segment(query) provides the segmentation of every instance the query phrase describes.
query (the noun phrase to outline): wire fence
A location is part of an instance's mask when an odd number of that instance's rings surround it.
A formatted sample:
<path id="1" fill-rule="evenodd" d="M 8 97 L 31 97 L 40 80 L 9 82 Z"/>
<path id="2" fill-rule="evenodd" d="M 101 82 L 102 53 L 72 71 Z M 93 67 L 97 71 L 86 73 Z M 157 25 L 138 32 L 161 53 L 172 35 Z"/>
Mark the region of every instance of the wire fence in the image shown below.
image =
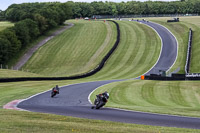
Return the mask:
<path id="1" fill-rule="evenodd" d="M 189 16 L 200 16 L 197 14 L 154 14 L 146 15 L 142 14 L 140 15 L 115 15 L 117 16 L 109 15 L 93 15 L 92 18 L 95 19 L 95 18 L 97 19 L 101 19 L 116 18 L 134 18 L 149 17 L 174 17 Z"/>

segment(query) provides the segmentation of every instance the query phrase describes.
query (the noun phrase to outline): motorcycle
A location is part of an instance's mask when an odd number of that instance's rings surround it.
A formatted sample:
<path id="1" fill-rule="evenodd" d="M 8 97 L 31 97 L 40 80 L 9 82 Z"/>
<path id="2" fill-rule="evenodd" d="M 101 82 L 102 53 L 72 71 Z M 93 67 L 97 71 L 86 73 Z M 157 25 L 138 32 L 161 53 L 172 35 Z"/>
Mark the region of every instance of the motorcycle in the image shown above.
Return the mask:
<path id="1" fill-rule="evenodd" d="M 96 98 L 94 102 L 94 104 L 95 106 L 92 106 L 92 109 L 96 108 L 96 109 L 99 109 L 104 106 L 107 102 L 108 101 L 108 98 L 106 96 L 101 95 L 99 96 L 99 95 L 96 95 Z M 96 107 L 95 107 L 96 106 Z"/>
<path id="2" fill-rule="evenodd" d="M 56 89 L 52 90 L 51 95 L 52 99 L 56 94 L 59 94 L 58 90 L 54 90 Z"/>

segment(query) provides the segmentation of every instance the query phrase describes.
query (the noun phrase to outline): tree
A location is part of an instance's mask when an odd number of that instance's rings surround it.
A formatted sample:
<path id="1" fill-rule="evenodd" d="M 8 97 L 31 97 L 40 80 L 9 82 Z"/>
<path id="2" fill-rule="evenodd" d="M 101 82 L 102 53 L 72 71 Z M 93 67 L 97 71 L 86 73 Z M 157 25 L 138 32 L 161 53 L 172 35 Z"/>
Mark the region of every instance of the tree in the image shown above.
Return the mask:
<path id="1" fill-rule="evenodd" d="M 18 39 L 13 29 L 14 28 L 8 28 L 4 30 L 0 33 L 1 37 L 10 42 L 10 45 L 8 45 L 8 51 L 7 49 L 8 55 L 9 59 L 10 58 L 14 56 L 21 48 L 21 43 Z"/>
<path id="2" fill-rule="evenodd" d="M 112 5 L 112 14 L 113 16 L 117 16 L 118 15 L 118 11 L 117 10 L 116 5 Z"/>
<path id="3" fill-rule="evenodd" d="M 3 64 L 8 60 L 9 56 L 8 50 L 10 45 L 10 43 L 6 38 L 2 37 L 0 37 L 0 64 Z"/>
<path id="4" fill-rule="evenodd" d="M 28 44 L 30 43 L 31 38 L 29 34 L 29 29 L 25 21 L 21 21 L 17 23 L 16 23 L 14 27 L 14 29 L 18 38 L 21 42 L 22 43 L 22 47 L 24 47 Z"/>

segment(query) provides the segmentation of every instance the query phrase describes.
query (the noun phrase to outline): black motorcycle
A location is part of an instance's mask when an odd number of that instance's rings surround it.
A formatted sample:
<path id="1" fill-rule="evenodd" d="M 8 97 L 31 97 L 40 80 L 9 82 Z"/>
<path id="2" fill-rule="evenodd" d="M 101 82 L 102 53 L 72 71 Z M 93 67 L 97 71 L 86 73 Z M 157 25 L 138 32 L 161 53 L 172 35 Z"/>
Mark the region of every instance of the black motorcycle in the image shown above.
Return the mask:
<path id="1" fill-rule="evenodd" d="M 51 95 L 52 99 L 56 94 L 59 94 L 59 91 L 54 89 L 55 90 L 52 90 Z"/>
<path id="2" fill-rule="evenodd" d="M 94 105 L 96 106 L 92 106 L 92 109 L 97 108 L 95 109 L 100 109 L 102 107 L 107 103 L 108 99 L 106 96 L 100 95 L 102 96 L 96 95 L 96 100 L 95 98 Z"/>

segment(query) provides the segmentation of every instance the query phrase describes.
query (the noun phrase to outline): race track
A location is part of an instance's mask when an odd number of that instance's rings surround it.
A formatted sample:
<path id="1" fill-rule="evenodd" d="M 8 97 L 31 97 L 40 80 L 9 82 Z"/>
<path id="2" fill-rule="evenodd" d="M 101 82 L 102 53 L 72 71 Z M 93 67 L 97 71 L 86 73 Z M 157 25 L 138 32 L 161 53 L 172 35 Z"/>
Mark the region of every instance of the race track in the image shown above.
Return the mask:
<path id="1" fill-rule="evenodd" d="M 111 80 L 109 81 L 99 81 L 91 82 L 76 84 L 65 86 L 60 89 L 60 94 L 53 98 L 50 97 L 50 91 L 45 92 L 29 98 L 23 101 L 17 105 L 17 107 L 23 109 L 36 112 L 40 112 L 56 114 L 77 117 L 93 119 L 113 121 L 129 123 L 142 124 L 149 125 L 164 126 L 185 128 L 189 128 L 200 129 L 200 119 L 198 118 L 181 117 L 177 116 L 163 115 L 147 113 L 120 110 L 116 109 L 107 108 L 103 108 L 99 110 L 95 110 L 91 109 L 91 105 L 88 99 L 89 94 L 95 89 L 103 85 L 118 81 L 120 80 Z M 148 22 L 140 22 L 146 24 L 154 28 L 162 39 L 162 45 L 163 45 L 159 59 L 152 69 L 147 74 L 154 73 L 158 73 L 159 69 L 164 70 L 168 70 L 173 64 L 176 59 L 177 53 L 177 42 L 175 38 L 167 29 L 160 25 L 154 23 Z"/>

